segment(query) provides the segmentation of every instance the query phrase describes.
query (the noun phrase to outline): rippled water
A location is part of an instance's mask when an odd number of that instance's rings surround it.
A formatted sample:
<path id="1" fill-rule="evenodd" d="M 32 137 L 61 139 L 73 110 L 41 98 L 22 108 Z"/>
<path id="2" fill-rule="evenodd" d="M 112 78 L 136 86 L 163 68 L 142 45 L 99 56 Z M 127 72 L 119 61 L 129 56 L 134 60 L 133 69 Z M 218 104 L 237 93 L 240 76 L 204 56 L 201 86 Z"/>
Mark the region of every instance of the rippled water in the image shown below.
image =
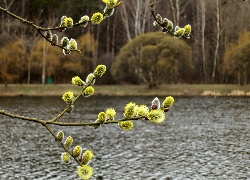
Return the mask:
<path id="1" fill-rule="evenodd" d="M 133 131 L 126 132 L 121 130 L 115 125 L 107 125 L 98 130 L 93 130 L 87 127 L 52 127 L 54 131 L 63 130 L 65 134 L 73 136 L 75 144 L 82 145 L 84 149 L 90 149 L 95 153 L 95 157 L 91 164 L 95 171 L 93 179 L 122 180 L 142 180 L 201 179 L 250 179 L 250 124 L 249 120 L 250 114 L 250 98 L 230 97 L 176 97 L 174 106 L 167 114 L 167 120 L 162 124 L 153 124 L 149 122 L 135 122 Z M 61 148 L 44 127 L 38 124 L 0 116 L 0 179 L 37 180 L 47 180 L 76 179 L 76 164 L 64 164 L 60 162 Z M 45 119 L 50 119 L 57 115 L 65 106 L 60 97 L 15 97 L 7 98 L 2 96 L 0 108 L 13 113 Z M 74 113 L 63 116 L 63 121 L 90 121 L 96 119 L 97 113 L 109 107 L 116 107 L 117 113 L 121 115 L 125 104 L 131 101 L 141 104 L 150 104 L 152 97 L 102 97 L 94 96 L 87 99 L 83 99 L 76 103 Z"/>

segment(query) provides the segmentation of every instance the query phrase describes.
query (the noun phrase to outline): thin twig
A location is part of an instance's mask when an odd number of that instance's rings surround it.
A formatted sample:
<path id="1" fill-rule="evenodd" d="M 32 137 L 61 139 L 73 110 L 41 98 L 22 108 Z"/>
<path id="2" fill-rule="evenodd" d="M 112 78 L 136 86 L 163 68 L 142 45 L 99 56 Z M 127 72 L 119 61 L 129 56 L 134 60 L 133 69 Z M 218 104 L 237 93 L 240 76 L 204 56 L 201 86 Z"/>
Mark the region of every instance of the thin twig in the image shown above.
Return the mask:
<path id="1" fill-rule="evenodd" d="M 81 163 L 77 158 L 73 156 L 72 152 L 60 141 L 58 139 L 56 135 L 52 130 L 47 124 L 48 123 L 45 123 L 43 124 L 50 133 L 55 139 L 63 148 L 65 151 L 66 152 L 73 158 L 74 158 L 75 161 L 80 165 L 81 165 Z"/>
<path id="2" fill-rule="evenodd" d="M 19 119 L 39 123 L 45 126 L 45 124 L 50 124 L 58 126 L 85 126 L 100 125 L 100 123 L 98 122 L 72 122 L 74 123 L 68 122 L 60 122 L 62 121 L 57 122 L 50 120 L 43 120 L 35 118 L 33 118 L 17 115 L 10 113 L 7 112 L 3 110 L 0 110 L 0 114 L 10 117 L 14 119 Z M 139 120 L 145 118 L 142 116 L 138 116 L 140 117 L 129 118 L 125 118 L 109 121 L 104 122 L 103 124 L 109 124 L 118 123 L 123 121 L 132 120 Z"/>
<path id="3" fill-rule="evenodd" d="M 172 31 L 167 30 L 164 26 L 163 23 L 158 21 L 155 14 L 154 7 L 154 0 L 150 0 L 151 13 L 154 19 L 158 24 L 160 26 L 161 26 L 165 33 L 166 32 L 167 32 L 174 36 L 174 32 Z M 189 39 L 187 37 L 183 36 L 182 37 L 182 38 L 187 39 Z"/>
<path id="4" fill-rule="evenodd" d="M 0 7 L 0 10 L 16 19 L 17 19 L 22 22 L 27 24 L 36 29 L 43 38 L 50 43 L 52 43 L 51 40 L 50 40 L 41 32 L 43 31 L 47 31 L 51 30 L 49 31 L 56 30 L 65 29 L 69 28 L 65 26 L 61 26 L 52 28 L 44 28 L 37 25 L 32 22 L 22 18 L 21 17 L 14 14 L 7 10 L 7 9 Z M 58 45 L 52 45 L 58 47 L 62 49 L 67 50 L 65 47 Z M 82 25 L 82 23 L 75 23 L 71 26 L 78 26 Z M 69 50 L 72 51 L 76 51 L 80 53 L 82 52 L 78 49 L 73 49 L 75 50 Z M 121 0 L 114 8 L 118 7 L 122 2 Z M 102 13 L 104 15 L 105 13 L 106 12 Z M 90 22 L 91 22 L 91 20 L 87 21 Z"/>

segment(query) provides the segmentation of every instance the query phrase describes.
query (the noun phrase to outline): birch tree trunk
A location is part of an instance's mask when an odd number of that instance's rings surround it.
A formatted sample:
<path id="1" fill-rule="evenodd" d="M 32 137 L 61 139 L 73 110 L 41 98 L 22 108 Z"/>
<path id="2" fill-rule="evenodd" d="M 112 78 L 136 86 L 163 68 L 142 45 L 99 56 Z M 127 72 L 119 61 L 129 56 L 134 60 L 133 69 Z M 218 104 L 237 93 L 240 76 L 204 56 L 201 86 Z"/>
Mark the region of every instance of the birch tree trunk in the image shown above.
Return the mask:
<path id="1" fill-rule="evenodd" d="M 206 14 L 206 4 L 205 0 L 200 0 L 201 10 L 201 38 L 202 54 L 203 70 L 204 75 L 204 79 L 205 83 L 208 83 L 207 70 L 206 51 L 205 53 L 205 36 Z"/>
<path id="2" fill-rule="evenodd" d="M 213 67 L 212 78 L 211 80 L 214 84 L 216 70 L 217 66 L 218 56 L 219 43 L 220 39 L 220 13 L 219 0 L 216 0 L 216 25 L 217 29 L 216 36 L 216 44 L 214 58 L 213 63 Z"/>

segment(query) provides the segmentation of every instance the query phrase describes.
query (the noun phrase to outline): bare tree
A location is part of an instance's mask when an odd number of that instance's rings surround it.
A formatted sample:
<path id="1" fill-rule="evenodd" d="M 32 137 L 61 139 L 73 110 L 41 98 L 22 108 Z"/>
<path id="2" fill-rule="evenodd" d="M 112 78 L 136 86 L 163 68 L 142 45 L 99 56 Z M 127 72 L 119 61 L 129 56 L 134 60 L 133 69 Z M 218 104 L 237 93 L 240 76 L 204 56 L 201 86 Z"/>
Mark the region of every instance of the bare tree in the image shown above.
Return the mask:
<path id="1" fill-rule="evenodd" d="M 216 6 L 216 43 L 214 56 L 213 65 L 213 69 L 211 81 L 214 82 L 215 78 L 215 74 L 217 66 L 218 55 L 218 51 L 220 42 L 220 36 L 221 32 L 220 27 L 220 13 L 219 0 L 216 0 L 216 4 L 215 2 Z"/>
<path id="2" fill-rule="evenodd" d="M 199 0 L 200 5 L 201 17 L 201 42 L 202 54 L 203 70 L 205 83 L 208 83 L 207 70 L 207 62 L 206 58 L 205 43 L 205 35 L 206 19 L 206 1 L 204 0 Z"/>

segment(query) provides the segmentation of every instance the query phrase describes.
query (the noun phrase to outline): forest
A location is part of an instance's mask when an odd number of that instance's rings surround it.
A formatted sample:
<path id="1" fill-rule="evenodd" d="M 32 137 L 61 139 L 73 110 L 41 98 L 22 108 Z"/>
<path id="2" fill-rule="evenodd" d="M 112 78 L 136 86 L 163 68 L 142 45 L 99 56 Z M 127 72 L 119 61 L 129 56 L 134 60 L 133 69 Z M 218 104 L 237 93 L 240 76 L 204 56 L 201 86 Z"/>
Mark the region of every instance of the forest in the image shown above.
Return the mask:
<path id="1" fill-rule="evenodd" d="M 44 84 L 48 83 L 61 84 L 70 82 L 72 76 L 84 77 L 94 70 L 97 64 L 104 64 L 107 68 L 106 74 L 98 84 L 117 84 L 121 83 L 134 84 L 147 84 L 151 86 L 174 83 L 207 84 L 239 84 L 243 85 L 249 83 L 250 71 L 248 71 L 250 64 L 250 1 L 236 0 L 155 0 L 155 13 L 171 20 L 175 26 L 183 27 L 187 24 L 191 25 L 192 31 L 189 39 L 182 39 L 172 38 L 166 33 L 158 32 L 162 29 L 153 26 L 154 19 L 151 14 L 149 0 L 124 0 L 120 6 L 115 9 L 114 15 L 106 19 L 99 25 L 88 24 L 87 28 L 77 27 L 61 32 L 56 32 L 60 38 L 65 36 L 76 39 L 78 47 L 82 53 L 74 52 L 69 55 L 64 55 L 60 49 L 52 46 L 28 25 L 17 20 L 5 13 L 0 12 L 1 23 L 0 30 L 0 84 Z M 60 25 L 61 17 L 65 15 L 77 22 L 84 15 L 91 15 L 96 12 L 103 12 L 104 6 L 101 0 L 76 0 L 72 1 L 66 0 L 1 0 L 0 6 L 21 17 L 33 22 L 42 27 L 56 27 Z"/>

